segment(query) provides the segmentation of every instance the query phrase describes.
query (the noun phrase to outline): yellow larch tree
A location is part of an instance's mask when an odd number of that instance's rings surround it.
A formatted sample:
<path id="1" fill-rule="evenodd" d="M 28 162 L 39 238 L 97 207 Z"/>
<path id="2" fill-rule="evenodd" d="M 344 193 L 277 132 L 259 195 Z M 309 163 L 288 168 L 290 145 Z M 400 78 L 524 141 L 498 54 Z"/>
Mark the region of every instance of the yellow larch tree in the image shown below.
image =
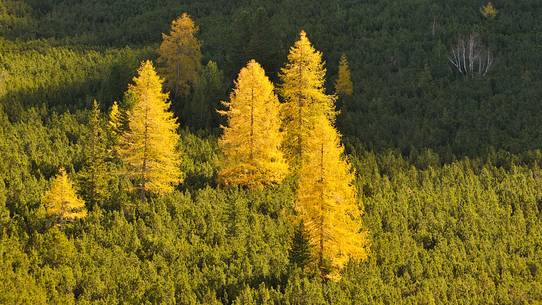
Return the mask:
<path id="1" fill-rule="evenodd" d="M 266 76 L 264 70 L 255 60 L 251 60 L 240 72 L 236 82 L 236 87 L 230 96 L 229 102 L 222 102 L 228 110 L 219 112 L 227 117 L 227 126 L 223 126 L 223 134 L 220 139 L 219 144 L 224 156 L 221 165 L 219 180 L 223 185 L 244 185 L 252 188 L 259 187 L 282 181 L 287 174 L 289 168 L 283 158 L 280 148 L 282 140 L 282 135 L 280 131 L 279 102 L 274 92 L 274 86 Z"/>
<path id="2" fill-rule="evenodd" d="M 47 214 L 50 215 L 57 216 L 60 222 L 71 221 L 88 216 L 84 201 L 78 197 L 72 183 L 69 178 L 64 168 L 60 168 L 58 175 L 53 180 L 49 190 L 44 195 L 42 201 L 44 204 Z"/>
<path id="3" fill-rule="evenodd" d="M 345 54 L 343 54 L 340 59 L 339 64 L 338 75 L 337 79 L 335 83 L 335 93 L 339 96 L 352 96 L 353 92 L 353 84 L 351 78 L 351 74 L 347 58 Z"/>
<path id="4" fill-rule="evenodd" d="M 108 117 L 108 121 L 107 128 L 110 144 L 109 156 L 111 160 L 119 160 L 119 147 L 122 133 L 126 130 L 126 115 L 119 106 L 117 101 L 114 101 L 111 107 Z"/>
<path id="5" fill-rule="evenodd" d="M 117 101 L 113 101 L 115 102 L 113 103 L 109 114 L 108 123 L 109 130 L 116 136 L 119 135 L 122 128 L 122 115 Z"/>
<path id="6" fill-rule="evenodd" d="M 485 5 L 481 7 L 483 8 L 480 9 L 481 14 L 486 18 L 493 18 L 497 15 L 497 11 L 496 9 L 491 2 L 489 2 Z"/>
<path id="7" fill-rule="evenodd" d="M 303 161 L 300 170 L 297 194 L 296 209 L 309 237 L 322 278 L 336 280 L 340 279 L 340 271 L 350 259 L 365 259 L 367 255 L 367 233 L 362 231 L 361 212 L 357 202 L 357 195 L 353 184 L 354 176 L 349 165 L 343 155 L 344 149 L 340 143 L 339 135 L 327 118 L 320 116 L 311 137 L 307 138 L 306 148 L 303 154 Z"/>
<path id="8" fill-rule="evenodd" d="M 178 125 L 173 115 L 169 110 L 169 103 L 167 99 L 167 94 L 162 92 L 162 81 L 157 75 L 151 61 L 144 61 L 138 71 L 138 75 L 133 79 L 133 83 L 129 86 L 126 97 L 133 106 L 128 111 L 128 130 L 122 134 L 121 145 L 119 153 L 126 170 L 126 175 L 134 181 L 143 201 L 147 192 L 162 194 L 172 191 L 175 185 L 181 182 L 180 156 L 176 149 L 179 140 L 179 136 L 176 131 Z"/>
<path id="9" fill-rule="evenodd" d="M 334 108 L 335 96 L 326 94 L 324 84 L 326 71 L 322 58 L 322 53 L 314 49 L 309 40 L 305 32 L 301 31 L 299 39 L 290 50 L 288 57 L 288 62 L 285 67 L 281 69 L 280 77 L 282 84 L 280 88 L 280 92 L 284 100 L 282 112 L 283 126 L 285 133 L 283 148 L 286 158 L 292 167 L 297 167 L 300 160 L 307 139 L 313 127 L 315 118 L 323 115 L 327 118 L 333 121 L 336 114 Z"/>
<path id="10" fill-rule="evenodd" d="M 198 31 L 198 27 L 187 13 L 183 13 L 181 16 L 172 22 L 169 34 L 162 34 L 163 40 L 158 51 L 159 55 L 158 60 L 160 67 L 161 76 L 165 77 L 167 88 L 172 91 L 177 96 L 182 96 L 187 95 L 199 79 L 201 70 L 201 44 L 195 35 Z"/>

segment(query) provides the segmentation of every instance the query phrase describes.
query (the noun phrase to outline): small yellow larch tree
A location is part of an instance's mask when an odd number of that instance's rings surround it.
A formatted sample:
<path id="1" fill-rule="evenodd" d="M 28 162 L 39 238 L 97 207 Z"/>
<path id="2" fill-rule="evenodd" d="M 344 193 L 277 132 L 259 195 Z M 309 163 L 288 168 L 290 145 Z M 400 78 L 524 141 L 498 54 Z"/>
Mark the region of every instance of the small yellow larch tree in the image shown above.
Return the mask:
<path id="1" fill-rule="evenodd" d="M 128 130 L 122 134 L 121 145 L 119 153 L 125 167 L 125 174 L 134 181 L 142 200 L 144 200 L 146 192 L 161 194 L 171 192 L 176 184 L 182 182 L 180 166 L 180 155 L 176 148 L 179 141 L 179 136 L 176 132 L 178 125 L 173 115 L 169 110 L 169 103 L 167 99 L 167 94 L 162 92 L 162 81 L 157 75 L 151 62 L 146 60 L 141 65 L 136 76 L 127 91 L 126 98 L 131 101 L 132 108 L 128 110 Z"/>
<path id="2" fill-rule="evenodd" d="M 353 92 L 353 84 L 351 78 L 351 74 L 347 58 L 345 54 L 343 54 L 340 59 L 339 64 L 338 75 L 337 79 L 335 83 L 335 91 L 336 95 L 341 96 L 352 96 Z"/>
<path id="3" fill-rule="evenodd" d="M 113 101 L 115 102 L 112 105 L 111 110 L 109 114 L 108 125 L 109 129 L 115 136 L 119 135 L 122 128 L 122 115 L 117 101 Z"/>
<path id="4" fill-rule="evenodd" d="M 255 60 L 251 60 L 240 72 L 233 91 L 228 102 L 222 102 L 228 110 L 219 112 L 227 117 L 227 126 L 223 126 L 223 134 L 220 139 L 219 144 L 224 156 L 221 165 L 219 180 L 223 185 L 243 185 L 253 188 L 281 182 L 288 172 L 288 167 L 283 157 L 280 147 L 282 140 L 282 135 L 280 131 L 279 102 L 274 92 L 274 86 L 265 75 L 265 71 Z"/>
<path id="5" fill-rule="evenodd" d="M 114 161 L 115 165 L 120 165 L 120 158 L 119 154 L 122 137 L 123 133 L 127 130 L 128 125 L 127 118 L 127 113 L 120 107 L 118 102 L 114 101 L 112 105 L 108 116 L 107 129 L 108 136 L 109 140 L 109 147 L 108 154 L 109 160 Z"/>
<path id="6" fill-rule="evenodd" d="M 45 207 L 47 215 L 57 216 L 60 222 L 71 221 L 88 216 L 84 201 L 77 195 L 73 185 L 64 168 L 60 168 L 58 175 L 54 178 L 48 191 L 44 195 L 42 201 Z"/>
<path id="7" fill-rule="evenodd" d="M 481 7 L 483 8 L 480 9 L 481 14 L 486 18 L 492 18 L 496 17 L 497 13 L 497 11 L 496 9 L 491 2 L 489 2 L 485 5 Z"/>
<path id="8" fill-rule="evenodd" d="M 339 135 L 327 118 L 320 116 L 311 137 L 307 138 L 307 143 L 303 155 L 303 161 L 300 169 L 297 199 L 295 207 L 300 219 L 303 223 L 308 234 L 322 278 L 336 280 L 340 279 L 340 271 L 350 259 L 365 259 L 367 255 L 367 233 L 362 231 L 361 212 L 358 206 L 356 190 L 353 185 L 354 176 L 349 165 L 343 156 L 344 149 L 340 143 Z"/>
<path id="9" fill-rule="evenodd" d="M 292 167 L 297 168 L 307 139 L 313 128 L 315 117 L 323 116 L 334 122 L 336 113 L 334 108 L 335 96 L 326 94 L 324 84 L 326 71 L 322 58 L 322 53 L 313 48 L 305 32 L 301 31 L 299 39 L 290 50 L 288 57 L 288 62 L 285 67 L 281 69 L 280 78 L 282 82 L 280 93 L 284 100 L 282 112 L 283 127 L 285 131 L 283 149 L 286 159 Z"/>

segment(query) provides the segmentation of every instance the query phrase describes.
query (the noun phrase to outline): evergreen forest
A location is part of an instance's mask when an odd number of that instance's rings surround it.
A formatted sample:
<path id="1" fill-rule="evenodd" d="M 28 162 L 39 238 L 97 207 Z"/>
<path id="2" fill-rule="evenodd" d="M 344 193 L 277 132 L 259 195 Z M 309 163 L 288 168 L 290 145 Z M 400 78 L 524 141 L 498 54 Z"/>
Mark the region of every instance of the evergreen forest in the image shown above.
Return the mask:
<path id="1" fill-rule="evenodd" d="M 542 18 L 542 0 L 399 0 L 157 0 L 4 0 L 0 2 L 0 304 L 232 304 L 236 305 L 401 304 L 542 304 Z"/>

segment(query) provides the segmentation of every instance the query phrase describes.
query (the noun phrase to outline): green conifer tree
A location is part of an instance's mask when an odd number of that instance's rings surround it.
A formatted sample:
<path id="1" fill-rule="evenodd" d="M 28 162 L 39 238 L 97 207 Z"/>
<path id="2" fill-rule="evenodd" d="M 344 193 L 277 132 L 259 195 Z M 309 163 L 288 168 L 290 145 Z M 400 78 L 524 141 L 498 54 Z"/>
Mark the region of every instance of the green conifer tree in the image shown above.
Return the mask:
<path id="1" fill-rule="evenodd" d="M 103 202 L 108 196 L 108 192 L 107 187 L 110 173 L 106 161 L 108 157 L 107 146 L 107 136 L 105 132 L 98 102 L 95 99 L 89 117 L 89 131 L 84 143 L 85 166 L 79 175 L 81 190 L 81 194 L 83 198 L 89 205 L 91 209 Z"/>

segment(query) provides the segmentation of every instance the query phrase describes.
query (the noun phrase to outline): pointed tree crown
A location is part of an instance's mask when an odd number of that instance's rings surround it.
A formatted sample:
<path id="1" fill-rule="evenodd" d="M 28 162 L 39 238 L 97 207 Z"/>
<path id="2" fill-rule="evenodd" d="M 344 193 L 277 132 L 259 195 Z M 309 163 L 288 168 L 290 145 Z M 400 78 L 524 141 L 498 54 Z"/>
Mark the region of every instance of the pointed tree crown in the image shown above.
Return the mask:
<path id="1" fill-rule="evenodd" d="M 89 134 L 83 141 L 84 146 L 85 166 L 79 174 L 80 189 L 82 197 L 85 199 L 91 209 L 106 199 L 108 195 L 107 188 L 109 173 L 106 162 L 108 155 L 106 144 L 108 140 L 104 131 L 102 117 L 98 103 L 95 99 L 89 117 Z"/>
<path id="2" fill-rule="evenodd" d="M 282 181 L 287 173 L 288 169 L 280 150 L 282 135 L 280 131 L 279 102 L 274 92 L 274 86 L 267 77 L 264 70 L 255 60 L 250 60 L 246 67 L 242 68 L 235 83 L 235 88 L 230 96 L 230 100 L 222 103 L 227 107 L 227 111 L 219 111 L 228 118 L 227 126 L 223 127 L 224 132 L 219 142 L 224 155 L 219 178 L 226 185 L 232 184 L 245 185 L 251 187 L 258 187 Z"/>
<path id="3" fill-rule="evenodd" d="M 335 91 L 337 95 L 342 96 L 352 96 L 353 92 L 353 84 L 351 78 L 351 74 L 347 58 L 345 54 L 343 54 L 340 59 L 339 64 L 338 75 L 337 79 L 335 83 Z"/>
<path id="4" fill-rule="evenodd" d="M 356 191 L 353 185 L 354 177 L 350 166 L 344 158 L 344 149 L 340 142 L 339 134 L 325 117 L 321 116 L 314 129 L 313 136 L 308 139 L 300 171 L 297 195 L 296 210 L 304 224 L 310 238 L 311 244 L 315 252 L 322 276 L 335 280 L 340 279 L 340 271 L 350 259 L 365 259 L 367 255 L 367 242 L 366 233 L 361 231 L 361 212 L 358 207 Z"/>
<path id="5" fill-rule="evenodd" d="M 285 131 L 285 139 L 283 145 L 286 156 L 289 162 L 293 167 L 297 167 L 302 154 L 305 142 L 314 124 L 314 118 L 320 116 L 324 116 L 333 122 L 336 114 L 334 108 L 335 96 L 326 94 L 324 84 L 326 71 L 322 57 L 322 53 L 314 49 L 307 37 L 306 33 L 302 31 L 298 40 L 290 50 L 288 57 L 288 62 L 285 67 L 281 69 L 280 77 L 282 82 L 280 92 L 284 100 L 282 112 L 283 122 L 283 127 Z"/>
<path id="6" fill-rule="evenodd" d="M 118 103 L 117 101 L 114 101 L 109 114 L 108 126 L 113 133 L 118 134 L 121 129 L 122 125 L 121 112 L 119 108 Z"/>
<path id="7" fill-rule="evenodd" d="M 47 214 L 58 216 L 61 221 L 70 221 L 85 217 L 87 214 L 84 201 L 78 197 L 72 183 L 69 178 L 64 168 L 60 168 L 58 175 L 54 178 L 48 191 L 44 194 L 43 199 Z"/>
<path id="8" fill-rule="evenodd" d="M 287 102 L 294 102 L 299 99 L 305 100 L 301 105 L 316 107 L 319 112 L 333 118 L 334 113 L 333 108 L 334 97 L 325 93 L 325 79 L 326 71 L 325 64 L 322 58 L 322 53 L 314 48 L 308 38 L 306 32 L 302 30 L 298 39 L 290 50 L 288 57 L 288 62 L 285 67 L 281 69 L 280 77 L 282 82 L 281 93 Z"/>
<path id="9" fill-rule="evenodd" d="M 161 66 L 161 74 L 165 77 L 167 86 L 176 95 L 187 95 L 192 87 L 198 83 L 201 70 L 201 44 L 196 37 L 199 28 L 187 13 L 183 13 L 180 17 L 172 22 L 171 29 L 169 34 L 163 34 L 163 40 L 158 51 L 159 55 L 158 61 Z"/>
<path id="10" fill-rule="evenodd" d="M 159 194 L 170 192 L 176 184 L 181 182 L 180 157 L 176 149 L 179 137 L 176 132 L 178 125 L 173 115 L 169 110 L 170 106 L 167 100 L 168 94 L 162 92 L 162 81 L 157 75 L 151 62 L 145 60 L 138 70 L 138 74 L 133 80 L 133 84 L 130 85 L 126 94 L 127 98 L 133 106 L 128 112 L 128 130 L 123 134 L 122 145 L 119 153 L 125 165 L 127 176 L 135 180 L 142 196 L 148 191 Z"/>

